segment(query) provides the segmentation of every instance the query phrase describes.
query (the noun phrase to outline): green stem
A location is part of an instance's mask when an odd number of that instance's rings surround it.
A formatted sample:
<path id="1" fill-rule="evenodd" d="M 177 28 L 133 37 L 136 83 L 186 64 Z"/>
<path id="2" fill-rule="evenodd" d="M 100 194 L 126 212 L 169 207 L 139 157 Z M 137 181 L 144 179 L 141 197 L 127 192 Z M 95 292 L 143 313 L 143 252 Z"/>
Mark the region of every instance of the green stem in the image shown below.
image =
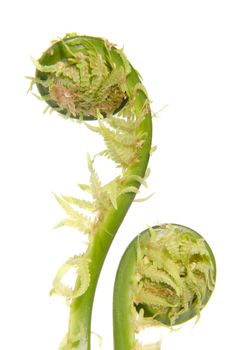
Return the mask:
<path id="1" fill-rule="evenodd" d="M 132 315 L 132 302 L 133 298 L 132 291 L 136 267 L 137 253 L 137 237 L 130 243 L 121 260 L 116 277 L 115 282 L 114 290 L 113 307 L 113 314 L 114 336 L 114 350 L 129 350 L 134 349 L 135 345 L 134 330 Z"/>
<path id="2" fill-rule="evenodd" d="M 81 296 L 73 301 L 70 308 L 70 313 L 69 330 L 68 334 L 70 339 L 74 339 L 80 330 L 80 325 L 83 327 L 85 340 L 87 341 L 86 346 L 82 349 L 90 350 L 91 318 L 93 301 L 100 272 L 106 256 L 114 237 L 126 214 L 135 196 L 133 193 L 125 193 L 118 198 L 118 210 L 111 208 L 106 215 L 105 220 L 96 232 L 94 237 L 87 252 L 87 255 L 91 262 L 89 266 L 91 279 L 90 284 L 86 292 Z M 142 177 L 144 176 L 147 166 L 149 158 L 149 153 L 151 145 L 151 115 L 149 114 L 140 128 L 147 130 L 148 136 L 144 144 L 140 154 L 140 162 L 135 166 L 128 168 L 128 175 L 138 175 Z M 139 183 L 135 181 L 128 181 L 124 184 L 124 188 L 131 186 L 139 187 Z"/>

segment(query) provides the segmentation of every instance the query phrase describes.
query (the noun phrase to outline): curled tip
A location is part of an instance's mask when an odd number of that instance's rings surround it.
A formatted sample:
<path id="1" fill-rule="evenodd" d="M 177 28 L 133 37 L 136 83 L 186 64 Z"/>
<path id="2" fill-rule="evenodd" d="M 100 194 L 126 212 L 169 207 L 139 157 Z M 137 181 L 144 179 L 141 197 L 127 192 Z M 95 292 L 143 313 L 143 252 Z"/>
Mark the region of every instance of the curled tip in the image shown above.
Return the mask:
<path id="1" fill-rule="evenodd" d="M 152 326 L 165 326 L 170 327 L 181 324 L 195 317 L 199 318 L 200 312 L 206 305 L 214 289 L 216 276 L 216 266 L 214 257 L 212 251 L 206 241 L 196 232 L 184 226 L 173 224 L 166 224 L 160 226 L 150 227 L 144 231 L 130 243 L 121 260 L 117 274 L 114 290 L 114 331 L 116 344 L 124 344 L 124 342 L 131 342 L 135 334 L 145 327 Z M 125 336 L 119 336 L 119 330 L 122 324 L 129 329 L 129 335 Z M 116 311 L 120 307 L 123 299 L 123 308 L 127 310 L 120 315 Z M 128 316 L 128 310 L 132 310 L 130 316 Z M 131 324 L 131 319 L 135 320 L 133 326 Z M 147 349 L 143 347 L 140 349 Z"/>
<path id="2" fill-rule="evenodd" d="M 32 57 L 30 57 L 36 68 L 37 86 L 41 96 L 48 95 L 51 97 L 46 102 L 53 108 L 59 108 L 60 113 L 72 118 L 89 120 L 96 119 L 112 115 L 122 109 L 127 102 L 128 98 L 127 93 L 127 77 L 131 70 L 131 66 L 125 55 L 121 51 L 104 39 L 86 36 L 68 35 L 63 38 L 56 41 L 47 49 L 41 57 L 37 60 Z M 38 81 L 46 82 L 46 86 L 42 83 Z"/>
<path id="3" fill-rule="evenodd" d="M 195 316 L 199 316 L 200 312 L 206 304 L 214 288 L 216 275 L 216 269 L 215 262 L 212 251 L 204 239 L 196 232 L 188 228 L 178 225 L 170 224 L 147 229 L 150 234 L 145 234 L 145 240 L 140 235 L 140 244 L 137 246 L 140 251 L 137 261 L 137 273 L 139 277 L 135 286 L 134 292 L 135 302 L 137 310 L 141 308 L 145 309 L 145 315 L 153 317 L 160 322 L 169 325 L 174 325 L 182 323 Z"/>

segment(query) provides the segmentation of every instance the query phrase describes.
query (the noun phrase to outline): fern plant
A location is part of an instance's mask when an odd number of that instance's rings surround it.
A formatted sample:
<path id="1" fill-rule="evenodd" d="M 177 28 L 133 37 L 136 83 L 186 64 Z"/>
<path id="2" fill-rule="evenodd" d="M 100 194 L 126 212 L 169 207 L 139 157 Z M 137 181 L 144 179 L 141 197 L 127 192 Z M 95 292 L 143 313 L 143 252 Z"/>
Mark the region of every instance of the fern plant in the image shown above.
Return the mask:
<path id="1" fill-rule="evenodd" d="M 152 117 L 148 96 L 138 73 L 129 62 L 123 51 L 102 38 L 78 35 L 71 33 L 51 45 L 38 60 L 33 60 L 36 67 L 36 73 L 31 82 L 31 89 L 35 84 L 40 94 L 40 99 L 46 101 L 49 110 L 59 112 L 64 118 L 84 123 L 90 130 L 102 136 L 106 148 L 96 155 L 108 158 L 120 169 L 120 174 L 104 185 L 95 169 L 95 157 L 88 156 L 89 183 L 78 185 L 91 196 L 91 200 L 67 196 L 54 196 L 67 215 L 56 227 L 68 226 L 88 236 L 88 247 L 85 253 L 69 258 L 59 269 L 54 279 L 51 293 L 65 297 L 70 310 L 68 331 L 60 346 L 60 350 L 90 350 L 91 316 L 95 291 L 103 263 L 115 235 L 138 191 L 141 184 L 146 184 L 145 179 L 148 175 L 147 166 L 152 149 L 151 145 L 152 133 Z M 215 276 L 215 262 L 210 248 L 197 234 L 186 228 L 182 231 L 179 226 L 171 225 L 146 231 L 133 241 L 124 255 L 117 274 L 114 297 L 114 342 L 115 350 L 125 350 L 142 349 L 142 345 L 135 340 L 135 332 L 139 330 L 143 324 L 149 325 L 155 322 L 173 325 L 185 321 L 198 313 L 207 301 L 213 289 Z M 70 269 L 74 269 L 77 275 L 75 284 L 73 288 L 64 284 L 62 280 Z M 156 349 L 153 345 L 148 349 Z"/>

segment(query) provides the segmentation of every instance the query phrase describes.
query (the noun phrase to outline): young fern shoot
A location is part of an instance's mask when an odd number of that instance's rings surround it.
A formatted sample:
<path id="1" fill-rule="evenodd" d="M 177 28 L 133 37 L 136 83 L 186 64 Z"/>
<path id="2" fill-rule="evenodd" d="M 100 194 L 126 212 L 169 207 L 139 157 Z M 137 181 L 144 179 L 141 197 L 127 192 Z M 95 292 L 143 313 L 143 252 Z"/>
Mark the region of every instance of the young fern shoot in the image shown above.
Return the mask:
<path id="1" fill-rule="evenodd" d="M 142 84 L 140 76 L 127 59 L 124 52 L 102 38 L 69 34 L 62 39 L 52 44 L 38 60 L 33 60 L 36 67 L 36 74 L 32 81 L 31 87 L 36 84 L 42 100 L 46 101 L 51 110 L 59 112 L 64 118 L 84 122 L 90 130 L 99 134 L 103 137 L 106 147 L 99 155 L 111 159 L 121 170 L 120 175 L 103 185 L 94 167 L 94 159 L 88 158 L 89 184 L 80 185 L 81 189 L 88 192 L 93 198 L 89 201 L 69 196 L 54 196 L 66 213 L 67 217 L 56 226 L 69 226 L 87 235 L 89 239 L 89 244 L 85 253 L 68 259 L 66 263 L 60 268 L 54 280 L 51 293 L 64 296 L 70 307 L 70 316 L 68 332 L 60 347 L 61 350 L 90 350 L 91 316 L 93 301 L 97 283 L 104 260 L 113 239 L 144 179 L 151 150 L 152 124 L 152 117 L 147 92 Z M 73 289 L 63 284 L 62 279 L 69 269 L 77 270 L 77 279 Z M 90 125 L 87 121 L 95 120 L 95 125 Z M 83 215 L 83 208 L 87 214 Z"/>
<path id="2" fill-rule="evenodd" d="M 145 327 L 152 326 L 160 326 L 173 327 L 189 320 L 195 316 L 199 317 L 201 311 L 208 301 L 214 289 L 216 276 L 216 263 L 212 252 L 206 241 L 196 232 L 186 227 L 174 224 L 168 224 L 151 228 L 144 231 L 130 243 L 121 260 L 116 277 L 114 291 L 114 350 L 150 350 L 160 349 L 161 343 L 143 345 L 137 341 L 135 334 Z"/>

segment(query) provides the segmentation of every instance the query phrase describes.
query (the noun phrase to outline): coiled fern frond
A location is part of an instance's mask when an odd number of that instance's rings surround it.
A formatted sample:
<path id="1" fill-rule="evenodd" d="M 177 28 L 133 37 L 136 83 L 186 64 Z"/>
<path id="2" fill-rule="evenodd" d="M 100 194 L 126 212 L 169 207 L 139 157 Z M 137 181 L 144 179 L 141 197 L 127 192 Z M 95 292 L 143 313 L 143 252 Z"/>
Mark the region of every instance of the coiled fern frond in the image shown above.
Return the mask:
<path id="1" fill-rule="evenodd" d="M 137 72 L 129 62 L 123 51 L 117 48 L 104 39 L 87 36 L 79 36 L 75 34 L 68 34 L 62 39 L 52 44 L 38 60 L 33 60 L 36 67 L 36 73 L 30 86 L 36 85 L 40 94 L 40 98 L 48 104 L 48 108 L 61 114 L 64 118 L 84 122 L 89 129 L 101 135 L 107 147 L 97 156 L 103 156 L 112 160 L 121 171 L 120 175 L 114 178 L 108 184 L 103 184 L 94 167 L 94 161 L 88 155 L 89 183 L 80 185 L 81 189 L 88 192 L 91 196 L 90 200 L 64 195 L 55 197 L 66 213 L 66 217 L 56 227 L 68 226 L 86 234 L 90 240 L 86 253 L 69 259 L 58 271 L 54 281 L 51 293 L 64 296 L 70 306 L 70 317 L 68 333 L 61 345 L 61 349 L 65 350 L 72 349 L 90 350 L 90 331 L 92 304 L 98 279 L 105 257 L 113 239 L 127 211 L 144 179 L 150 154 L 152 129 L 150 105 L 146 91 Z M 62 281 L 63 277 L 71 268 L 77 272 L 77 279 L 74 288 L 67 287 Z M 89 124 L 90 120 L 95 120 L 94 126 Z"/>
<path id="2" fill-rule="evenodd" d="M 216 276 L 216 263 L 212 252 L 206 241 L 196 232 L 186 227 L 173 224 L 152 227 L 144 231 L 132 241 L 123 255 L 117 274 L 114 291 L 114 341 L 116 350 L 149 349 L 160 349 L 160 343 L 147 345 L 143 345 L 136 340 L 135 334 L 145 327 L 150 326 L 164 326 L 173 327 L 189 320 L 195 316 L 199 317 L 201 311 L 208 301 L 214 289 Z"/>

